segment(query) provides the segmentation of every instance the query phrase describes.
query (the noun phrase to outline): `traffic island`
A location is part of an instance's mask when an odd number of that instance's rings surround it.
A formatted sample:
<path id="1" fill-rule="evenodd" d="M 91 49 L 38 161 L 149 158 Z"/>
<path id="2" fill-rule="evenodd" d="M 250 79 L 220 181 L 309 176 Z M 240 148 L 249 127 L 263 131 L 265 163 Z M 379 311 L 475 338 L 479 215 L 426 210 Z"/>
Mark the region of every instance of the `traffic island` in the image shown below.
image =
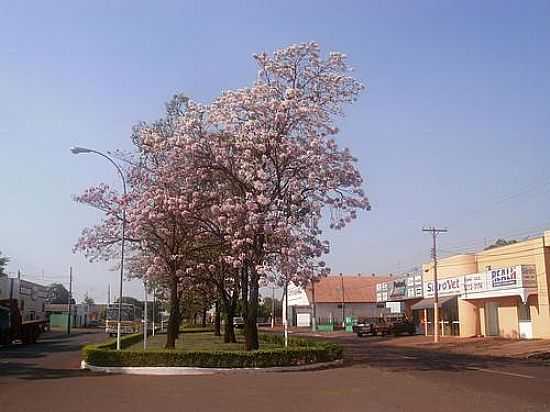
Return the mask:
<path id="1" fill-rule="evenodd" d="M 217 337 L 212 333 L 192 333 L 183 337 L 174 350 L 162 349 L 159 344 L 164 336 L 148 337 L 148 349 L 143 351 L 143 334 L 126 336 L 121 341 L 121 351 L 116 351 L 116 342 L 110 341 L 97 345 L 89 345 L 83 348 L 83 356 L 82 367 L 97 372 L 126 374 L 181 375 L 274 372 L 318 369 L 340 365 L 342 361 L 342 348 L 335 344 L 297 338 L 289 338 L 289 347 L 284 347 L 283 338 L 275 335 L 260 335 L 261 349 L 254 351 L 244 351 L 242 342 L 231 344 L 223 344 L 223 338 Z"/>

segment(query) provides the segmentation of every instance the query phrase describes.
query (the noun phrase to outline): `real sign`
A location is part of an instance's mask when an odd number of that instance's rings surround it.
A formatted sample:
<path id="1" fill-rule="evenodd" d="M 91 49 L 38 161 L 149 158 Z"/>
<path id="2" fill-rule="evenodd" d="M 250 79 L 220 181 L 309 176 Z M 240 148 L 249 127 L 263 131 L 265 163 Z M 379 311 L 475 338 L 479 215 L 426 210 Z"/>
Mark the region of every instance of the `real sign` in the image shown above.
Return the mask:
<path id="1" fill-rule="evenodd" d="M 490 277 L 492 287 L 495 288 L 510 286 L 514 285 L 515 286 L 518 282 L 518 278 L 517 267 L 510 267 L 508 268 L 492 270 L 488 272 Z"/>

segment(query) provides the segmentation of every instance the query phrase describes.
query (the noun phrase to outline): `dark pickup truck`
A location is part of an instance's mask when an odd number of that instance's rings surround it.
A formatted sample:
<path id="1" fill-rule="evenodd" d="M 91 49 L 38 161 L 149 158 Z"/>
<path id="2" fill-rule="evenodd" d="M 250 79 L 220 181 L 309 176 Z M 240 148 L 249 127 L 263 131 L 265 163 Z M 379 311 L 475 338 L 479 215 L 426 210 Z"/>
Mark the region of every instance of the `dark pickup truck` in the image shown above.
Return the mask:
<path id="1" fill-rule="evenodd" d="M 406 333 L 412 335 L 416 334 L 416 328 L 414 323 L 410 322 L 408 318 L 403 314 L 399 313 L 400 314 L 385 314 L 378 318 L 371 318 L 360 320 L 353 326 L 353 332 L 357 334 L 360 337 L 367 335 L 379 335 L 383 336 L 392 334 L 392 335 L 397 336 Z"/>

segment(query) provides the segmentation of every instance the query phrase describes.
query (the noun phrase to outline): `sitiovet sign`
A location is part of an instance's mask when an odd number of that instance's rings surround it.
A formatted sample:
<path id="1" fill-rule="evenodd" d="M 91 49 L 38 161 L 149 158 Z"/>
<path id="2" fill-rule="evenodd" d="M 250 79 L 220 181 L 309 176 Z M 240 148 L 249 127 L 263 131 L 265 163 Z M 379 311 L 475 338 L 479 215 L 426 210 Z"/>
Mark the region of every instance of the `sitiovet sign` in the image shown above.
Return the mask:
<path id="1" fill-rule="evenodd" d="M 438 280 L 438 296 L 447 296 L 458 295 L 462 293 L 463 289 L 463 277 L 454 277 L 452 278 L 447 278 Z M 425 282 L 425 297 L 433 297 L 435 290 L 433 281 Z"/>

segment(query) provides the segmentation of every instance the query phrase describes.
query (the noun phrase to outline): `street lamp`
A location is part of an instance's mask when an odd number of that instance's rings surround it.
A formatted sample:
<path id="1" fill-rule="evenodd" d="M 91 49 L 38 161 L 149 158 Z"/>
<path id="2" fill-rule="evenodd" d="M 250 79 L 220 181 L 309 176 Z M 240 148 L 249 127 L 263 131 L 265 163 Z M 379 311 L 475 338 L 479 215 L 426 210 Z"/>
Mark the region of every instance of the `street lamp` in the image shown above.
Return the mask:
<path id="1" fill-rule="evenodd" d="M 122 212 L 122 227 L 121 250 L 120 275 L 120 285 L 119 302 L 118 313 L 117 336 L 117 350 L 120 350 L 121 325 L 122 317 L 123 276 L 124 266 L 124 252 L 126 220 L 125 212 L 125 208 L 123 205 Z M 105 158 L 116 168 L 122 180 L 123 188 L 123 193 L 126 198 L 127 193 L 125 177 L 121 169 L 113 159 L 104 153 L 92 149 L 76 146 L 69 149 L 74 154 L 90 154 L 88 153 L 96 154 Z"/>

